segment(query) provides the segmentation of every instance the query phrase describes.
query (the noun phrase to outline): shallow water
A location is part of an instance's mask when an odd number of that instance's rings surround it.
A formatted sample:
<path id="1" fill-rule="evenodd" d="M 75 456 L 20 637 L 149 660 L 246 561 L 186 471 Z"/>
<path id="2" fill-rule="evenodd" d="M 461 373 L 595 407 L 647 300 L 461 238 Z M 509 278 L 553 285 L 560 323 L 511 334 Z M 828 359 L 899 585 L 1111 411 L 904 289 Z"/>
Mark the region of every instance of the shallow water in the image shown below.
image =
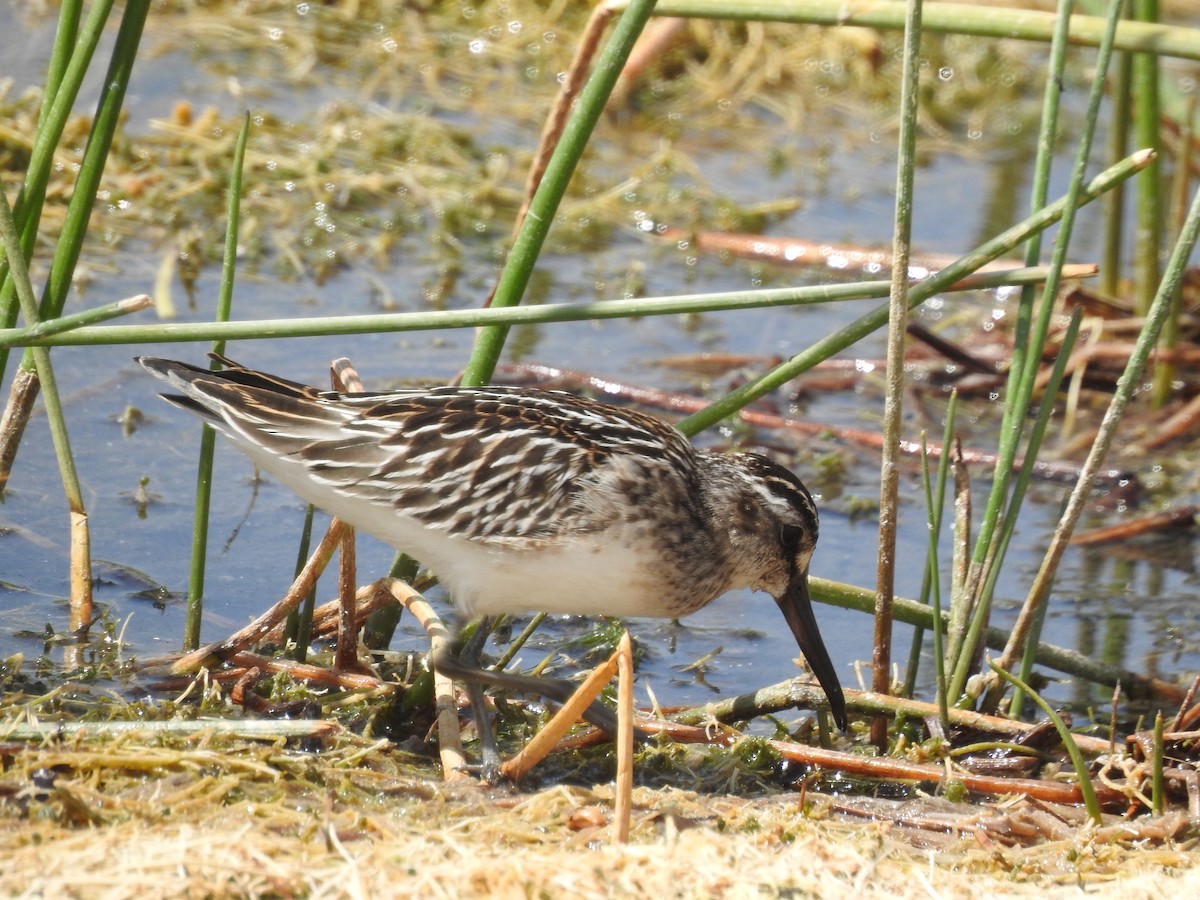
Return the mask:
<path id="1" fill-rule="evenodd" d="M 198 426 L 189 416 L 154 400 L 157 385 L 130 362 L 133 352 L 200 360 L 204 345 L 62 348 L 54 356 L 89 512 L 98 568 L 97 600 L 121 626 L 129 655 L 148 656 L 177 649 L 182 636 Z M 674 138 L 693 155 L 709 188 L 744 203 L 800 196 L 799 209 L 769 224 L 769 233 L 869 245 L 886 244 L 891 231 L 892 143 L 887 111 L 834 107 L 811 111 L 805 133 L 792 133 L 765 113 L 754 133 L 742 117 L 729 127 L 689 131 L 685 115 Z M 790 355 L 871 307 L 865 304 L 514 328 L 505 359 L 583 369 L 630 383 L 687 391 L 706 387 L 705 379 L 659 365 L 667 357 L 716 352 L 762 357 Z M 1185 542 L 1162 563 L 1118 561 L 1112 554 L 1069 550 L 1048 618 L 1045 639 L 1093 653 L 1106 644 L 1117 662 L 1171 678 L 1196 669 L 1192 546 Z M 794 643 L 770 597 L 736 591 L 678 625 L 647 620 L 631 624 L 647 651 L 641 678 L 663 704 L 702 702 L 778 680 L 793 673 Z M 42 655 L 44 628 L 66 628 L 67 519 L 44 415 L 31 424 L 0 514 L 0 654 Z M 276 484 L 254 482 L 252 468 L 235 450 L 218 447 L 203 639 L 221 638 L 272 603 L 288 583 L 304 509 L 291 494 Z M 300 122 L 322 103 L 363 104 L 365 100 L 338 77 L 290 88 L 286 73 L 230 71 L 249 51 L 225 51 L 219 42 L 178 41 L 152 23 L 145 45 L 173 48 L 141 58 L 128 104 L 128 133 L 145 135 L 179 98 L 232 113 L 246 105 Z M 633 222 L 589 252 L 549 252 L 541 261 L 534 289 L 543 302 L 618 297 L 632 276 L 647 296 L 819 281 L 830 274 L 698 258 L 688 248 L 651 243 L 634 229 Z M 916 239 L 922 250 L 962 252 L 1011 221 L 1005 199 L 1025 186 L 999 183 L 1033 142 L 1033 131 L 999 124 L 981 136 L 966 118 L 960 134 L 933 141 L 917 179 Z M 237 319 L 378 312 L 380 289 L 405 309 L 420 309 L 429 285 L 444 277 L 444 262 L 420 233 L 404 237 L 392 263 L 381 269 L 357 260 L 324 282 L 242 274 L 233 311 Z M 350 355 L 370 388 L 415 380 L 446 381 L 460 370 L 472 346 L 471 330 L 236 343 L 227 352 L 239 361 L 305 382 L 324 384 L 329 359 Z M 874 584 L 876 523 L 847 515 L 847 497 L 878 497 L 875 454 L 853 448 L 841 497 L 822 498 L 822 532 L 813 573 L 867 587 Z M 995 623 L 1004 626 L 1032 578 L 1066 490 L 1042 485 L 1023 516 L 1000 583 Z M 120 251 L 88 258 L 95 277 L 71 310 L 151 290 L 162 248 L 127 240 Z M 921 484 L 914 464 L 904 466 L 901 487 L 905 502 L 897 551 L 898 593 L 912 597 L 919 589 L 926 542 Z M 512 149 L 532 147 L 537 127 L 444 104 L 444 98 L 376 96 L 371 101 L 430 111 Z M 821 607 L 817 617 L 844 684 L 857 687 L 856 661 L 869 661 L 872 623 L 862 614 Z M 456 262 L 462 267 L 444 301 L 449 309 L 477 306 L 495 278 L 498 233 L 462 243 Z M 808 395 L 798 414 L 815 421 L 875 428 L 883 405 L 869 377 L 858 391 Z M 26 21 L 27 32 L 0 33 L 0 53 L 20 86 L 39 83 L 53 28 Z M 660 137 L 637 120 L 602 129 L 594 172 L 636 166 Z M 181 310 L 180 321 L 211 320 L 219 275 L 209 266 L 199 276 L 196 308 Z M 954 299 L 923 315 L 935 322 L 947 308 L 969 308 L 972 321 L 986 320 L 1003 301 L 992 295 Z M 384 572 L 393 551 L 364 538 L 358 555 L 362 581 Z M 1103 704 L 1108 692 L 1061 685 L 1049 689 L 1055 699 Z M 797 473 L 812 481 L 812 457 L 837 448 L 832 442 L 803 440 Z M 539 640 L 547 647 L 585 625 L 562 620 Z M 719 649 L 701 684 L 681 667 Z M 148 417 L 128 436 L 117 420 L 130 405 Z M 144 477 L 154 498 L 142 511 L 131 497 Z M 397 644 L 420 648 L 424 638 L 407 622 Z M 857 348 L 863 358 L 882 356 L 881 338 Z M 908 628 L 897 626 L 897 659 L 907 653 Z M 462 40 L 486 28 L 479 19 L 461 25 Z M 798 160 L 778 174 L 771 161 L 781 155 Z M 761 433 L 765 444 L 788 447 L 788 439 Z M 1081 248 L 1094 241 L 1085 222 Z M 987 448 L 987 434 L 967 441 Z M 986 484 L 976 486 L 981 507 Z"/>

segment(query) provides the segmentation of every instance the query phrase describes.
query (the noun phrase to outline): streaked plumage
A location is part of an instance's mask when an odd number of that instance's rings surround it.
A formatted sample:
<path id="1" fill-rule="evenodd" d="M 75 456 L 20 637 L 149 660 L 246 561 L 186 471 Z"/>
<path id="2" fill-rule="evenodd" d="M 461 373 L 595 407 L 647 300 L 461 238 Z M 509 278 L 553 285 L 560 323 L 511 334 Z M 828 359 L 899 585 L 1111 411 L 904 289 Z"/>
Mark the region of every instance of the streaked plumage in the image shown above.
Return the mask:
<path id="1" fill-rule="evenodd" d="M 323 391 L 237 366 L 218 372 L 168 360 L 139 358 L 140 365 L 181 392 L 166 399 L 201 416 L 245 452 L 260 468 L 293 489 L 302 498 L 422 561 L 446 583 L 459 610 L 467 616 L 535 611 L 589 615 L 678 617 L 694 612 L 729 590 L 746 586 L 773 595 L 827 695 L 837 722 L 845 726 L 844 702 L 836 674 L 817 629 L 807 591 L 807 571 L 818 533 L 817 510 L 809 493 L 791 472 L 761 456 L 698 451 L 678 431 L 650 416 L 566 393 L 503 387 L 459 388 L 353 394 Z"/>

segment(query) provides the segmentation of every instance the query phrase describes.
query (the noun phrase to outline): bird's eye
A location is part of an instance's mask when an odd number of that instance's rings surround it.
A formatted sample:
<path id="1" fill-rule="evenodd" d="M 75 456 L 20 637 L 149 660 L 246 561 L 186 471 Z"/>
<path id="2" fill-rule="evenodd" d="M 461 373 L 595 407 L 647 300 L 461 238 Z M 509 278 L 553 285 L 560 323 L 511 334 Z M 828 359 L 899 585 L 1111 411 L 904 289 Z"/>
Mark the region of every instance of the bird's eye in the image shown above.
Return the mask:
<path id="1" fill-rule="evenodd" d="M 801 538 L 801 529 L 798 525 L 784 524 L 781 529 L 781 538 L 784 549 L 789 553 L 793 553 L 798 549 Z"/>

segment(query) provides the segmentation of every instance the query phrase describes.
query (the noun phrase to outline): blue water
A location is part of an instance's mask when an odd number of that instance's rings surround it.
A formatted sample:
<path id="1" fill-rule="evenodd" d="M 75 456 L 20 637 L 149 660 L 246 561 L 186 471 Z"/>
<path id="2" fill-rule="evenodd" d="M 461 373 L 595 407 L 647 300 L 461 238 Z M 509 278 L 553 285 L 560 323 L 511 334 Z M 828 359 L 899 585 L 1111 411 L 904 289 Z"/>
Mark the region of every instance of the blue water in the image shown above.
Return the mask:
<path id="1" fill-rule="evenodd" d="M 179 649 L 191 535 L 198 426 L 191 417 L 156 400 L 156 384 L 131 363 L 131 347 L 59 348 L 54 357 L 91 524 L 94 558 L 102 562 L 96 599 L 123 631 L 128 656 L 146 657 Z M 660 366 L 665 357 L 712 352 L 764 357 L 792 355 L 875 304 L 860 302 L 842 306 L 514 328 L 506 359 L 575 368 L 632 383 L 695 393 L 704 379 Z M 818 185 L 803 170 L 768 176 L 769 141 L 790 140 L 775 122 L 748 140 L 735 133 L 682 136 L 710 184 L 746 203 L 803 195 L 801 209 L 770 225 L 770 233 L 885 246 L 891 234 L 893 162 L 890 146 L 861 139 L 881 123 L 850 118 Z M 1126 666 L 1172 676 L 1196 669 L 1193 550 L 1187 543 L 1164 564 L 1068 552 L 1046 626 L 1047 640 L 1092 652 L 1107 640 Z M 703 702 L 777 681 L 794 673 L 795 645 L 770 597 L 735 591 L 677 626 L 650 620 L 631 623 L 647 650 L 641 678 L 663 704 Z M 67 513 L 44 415 L 32 422 L 0 511 L 0 654 L 41 655 L 45 627 L 66 629 Z M 218 447 L 203 639 L 221 638 L 275 601 L 289 582 L 304 509 L 288 491 L 270 482 L 255 482 L 251 467 L 234 449 Z M 537 289 L 548 302 L 617 297 L 631 264 L 640 268 L 647 296 L 821 280 L 827 273 L 796 273 L 745 263 L 692 258 L 688 251 L 647 241 L 631 228 L 589 254 L 546 254 L 539 266 Z M 370 387 L 454 377 L 469 355 L 474 333 L 464 331 L 234 343 L 227 352 L 239 361 L 302 381 L 325 384 L 329 359 L 349 355 Z M 421 309 L 422 287 L 440 276 L 423 234 L 406 237 L 387 269 L 354 265 L 325 282 L 241 277 L 234 298 L 235 318 L 378 313 L 373 297 L 379 284 L 406 309 Z M 942 146 L 918 172 L 917 242 L 924 250 L 962 252 L 998 228 L 978 188 L 1012 146 L 1009 140 L 986 152 Z M 848 517 L 846 497 L 878 498 L 877 458 L 872 451 L 849 448 L 850 466 L 842 498 L 822 498 L 822 533 L 812 572 L 820 576 L 874 587 L 876 522 Z M 237 110 L 226 79 L 184 50 L 141 58 L 129 102 L 129 134 L 144 134 L 181 94 L 195 106 Z M 1022 517 L 997 593 L 996 625 L 1010 623 L 1054 526 L 1065 489 L 1042 486 Z M 91 258 L 94 277 L 84 292 L 73 294 L 68 312 L 151 290 L 162 249 L 130 241 L 120 251 Z M 860 613 L 819 607 L 818 620 L 844 685 L 858 687 L 857 662 L 868 682 L 873 622 Z M 905 466 L 900 480 L 904 503 L 896 556 L 898 593 L 911 597 L 919 590 L 926 543 L 921 485 L 915 466 Z M 801 414 L 812 421 L 875 428 L 881 417 L 879 391 L 874 387 L 806 396 Z M 35 21 L 26 33 L 0 33 L 0 52 L 20 86 L 39 82 L 53 29 Z M 496 276 L 493 242 L 465 242 L 450 308 L 476 307 Z M 337 90 L 305 88 L 292 95 L 285 80 L 255 85 L 252 104 L 301 116 Z M 179 321 L 207 321 L 213 316 L 218 277 L 210 267 L 199 278 L 196 309 L 182 309 Z M 364 538 L 358 555 L 362 582 L 384 573 L 393 551 Z M 204 345 L 146 345 L 135 352 L 201 361 Z M 1001 301 L 991 295 L 952 300 L 982 322 Z M 1051 697 L 1103 703 L 1105 695 L 1064 684 L 1050 687 Z M 837 448 L 833 442 L 808 438 L 797 442 L 802 460 Z M 719 649 L 702 684 L 681 668 Z M 129 435 L 117 420 L 130 405 L 147 416 Z M 144 477 L 154 497 L 143 512 L 130 498 Z M 406 624 L 396 643 L 421 648 L 423 636 Z M 878 337 L 857 348 L 861 357 L 883 356 Z M 584 625 L 557 622 L 544 643 Z M 761 433 L 764 444 L 797 447 L 787 438 Z M 529 147 L 537 137 L 532 130 L 506 136 Z M 897 626 L 897 646 L 907 649 L 907 627 Z M 975 506 L 981 508 L 987 483 L 978 482 Z M 165 38 L 150 28 L 148 46 Z M 986 448 L 987 434 L 967 441 Z"/>

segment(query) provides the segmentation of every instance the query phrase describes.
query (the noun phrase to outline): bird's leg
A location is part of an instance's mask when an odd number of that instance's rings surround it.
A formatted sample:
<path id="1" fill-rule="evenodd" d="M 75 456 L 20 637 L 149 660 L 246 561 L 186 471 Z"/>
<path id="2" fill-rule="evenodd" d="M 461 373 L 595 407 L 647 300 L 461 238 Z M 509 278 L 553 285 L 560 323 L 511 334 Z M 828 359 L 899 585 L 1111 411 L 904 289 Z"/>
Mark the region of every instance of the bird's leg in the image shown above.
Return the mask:
<path id="1" fill-rule="evenodd" d="M 496 618 L 486 615 L 476 623 L 475 629 L 466 642 L 459 657 L 455 662 L 461 666 L 455 674 L 448 671 L 443 661 L 435 661 L 435 665 L 444 673 L 463 681 L 466 687 L 480 744 L 480 774 L 484 781 L 495 784 L 500 778 L 501 759 L 494 729 L 488 716 L 482 681 L 466 677 L 463 673 L 471 671 L 486 673 L 481 664 L 483 648 L 496 623 Z"/>
<path id="2" fill-rule="evenodd" d="M 565 703 L 574 692 L 576 685 L 567 680 L 544 678 L 482 668 L 479 664 L 479 658 L 489 630 L 484 619 L 457 657 L 446 645 L 434 652 L 432 663 L 443 675 L 466 685 L 481 743 L 481 769 L 486 779 L 492 771 L 498 771 L 500 757 L 492 730 L 488 721 L 483 696 L 483 685 L 491 685 L 515 692 L 544 697 L 559 704 Z M 611 736 L 616 735 L 617 723 L 615 712 L 598 702 L 594 702 L 582 713 L 585 719 Z"/>

